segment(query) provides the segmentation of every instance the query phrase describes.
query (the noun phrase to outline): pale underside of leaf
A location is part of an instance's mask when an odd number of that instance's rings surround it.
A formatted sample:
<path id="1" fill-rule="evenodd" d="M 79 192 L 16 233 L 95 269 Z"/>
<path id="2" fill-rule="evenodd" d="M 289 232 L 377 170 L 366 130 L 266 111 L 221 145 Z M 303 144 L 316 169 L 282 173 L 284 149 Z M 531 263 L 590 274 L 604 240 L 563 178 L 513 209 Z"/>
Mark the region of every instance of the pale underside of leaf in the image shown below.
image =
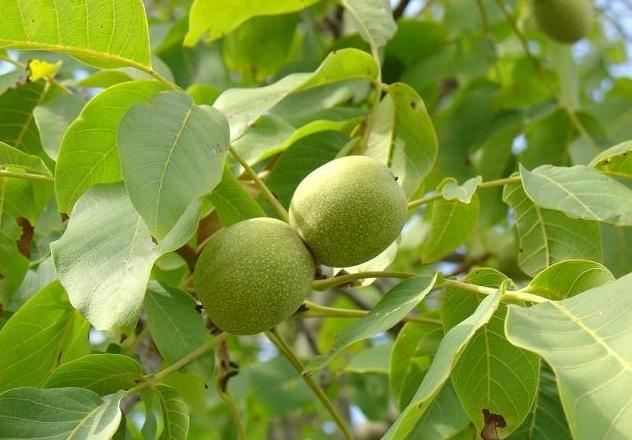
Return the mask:
<path id="1" fill-rule="evenodd" d="M 561 399 L 574 437 L 580 439 L 626 439 L 632 430 L 632 396 L 629 391 L 632 387 L 632 328 L 629 324 L 629 317 L 632 312 L 632 275 L 627 275 L 618 280 L 590 290 L 571 298 L 558 302 L 544 303 L 527 309 L 511 306 L 506 323 L 506 333 L 511 342 L 523 348 L 537 352 L 551 365 L 558 379 Z"/>

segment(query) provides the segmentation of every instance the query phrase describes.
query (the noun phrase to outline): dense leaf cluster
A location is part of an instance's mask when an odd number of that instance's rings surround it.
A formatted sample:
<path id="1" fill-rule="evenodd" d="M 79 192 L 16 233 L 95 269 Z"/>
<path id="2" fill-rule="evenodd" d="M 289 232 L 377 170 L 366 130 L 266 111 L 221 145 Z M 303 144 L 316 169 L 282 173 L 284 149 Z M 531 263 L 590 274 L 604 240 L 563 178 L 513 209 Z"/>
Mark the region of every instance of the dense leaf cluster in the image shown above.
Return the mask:
<path id="1" fill-rule="evenodd" d="M 323 439 L 327 438 L 405 440 L 631 439 L 632 431 L 632 80 L 614 74 L 625 59 L 628 30 L 620 23 L 618 1 L 438 0 L 387 2 L 383 0 L 41 0 L 0 2 L 0 439 Z M 199 255 L 218 231 L 251 218 L 270 217 L 285 221 L 296 189 L 313 170 L 349 155 L 366 155 L 387 166 L 409 205 L 402 234 L 376 257 L 347 268 L 318 265 L 309 296 L 288 320 L 260 335 L 236 337 L 217 329 L 200 303 L 192 277 Z M 257 260 L 259 278 L 273 277 L 278 286 L 294 276 Z M 230 311 L 231 319 L 257 319 L 254 309 Z M 235 293 L 244 288 L 237 275 L 222 271 Z M 288 258 L 272 236 L 261 237 L 280 258 Z M 343 220 L 354 218 L 343 204 L 335 209 Z M 245 243 L 221 243 L 226 255 Z M 337 226 L 324 237 L 337 246 Z M 321 199 L 314 216 L 328 207 Z"/>

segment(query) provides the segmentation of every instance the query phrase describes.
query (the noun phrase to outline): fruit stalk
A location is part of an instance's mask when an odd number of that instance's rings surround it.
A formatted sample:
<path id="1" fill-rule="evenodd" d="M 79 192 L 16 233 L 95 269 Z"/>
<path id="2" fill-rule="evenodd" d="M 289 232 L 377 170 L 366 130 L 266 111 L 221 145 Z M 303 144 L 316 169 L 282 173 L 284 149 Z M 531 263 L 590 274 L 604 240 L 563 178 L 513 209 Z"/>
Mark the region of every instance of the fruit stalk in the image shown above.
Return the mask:
<path id="1" fill-rule="evenodd" d="M 261 179 L 248 163 L 244 160 L 234 148 L 230 145 L 229 151 L 245 170 L 252 178 L 257 186 L 280 217 L 280 219 L 287 223 L 289 220 L 288 212 Z"/>
<path id="2" fill-rule="evenodd" d="M 298 357 L 293 353 L 292 349 L 288 346 L 275 329 L 266 331 L 266 335 L 269 339 L 277 348 L 290 362 L 306 383 L 325 407 L 340 430 L 346 440 L 353 440 L 352 432 L 332 402 L 321 387 L 315 381 L 311 376 L 303 374 L 304 366 Z"/>

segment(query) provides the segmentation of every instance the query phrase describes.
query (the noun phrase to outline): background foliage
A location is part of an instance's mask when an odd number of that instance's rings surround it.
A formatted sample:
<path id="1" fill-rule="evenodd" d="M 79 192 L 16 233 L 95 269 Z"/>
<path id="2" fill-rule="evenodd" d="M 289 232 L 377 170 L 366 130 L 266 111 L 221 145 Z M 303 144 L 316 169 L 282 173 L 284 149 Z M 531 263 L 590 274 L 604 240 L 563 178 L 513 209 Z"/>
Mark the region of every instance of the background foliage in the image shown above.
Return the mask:
<path id="1" fill-rule="evenodd" d="M 574 45 L 556 44 L 537 29 L 528 0 L 405 0 L 389 5 L 380 0 L 111 0 L 14 2 L 0 0 L 0 419 L 0 438 L 171 439 L 465 439 L 627 439 L 632 437 L 632 237 L 632 86 L 629 59 L 631 1 L 595 1 L 597 19 L 588 37 Z M 282 215 L 298 183 L 316 167 L 347 154 L 366 154 L 389 165 L 410 201 L 409 218 L 400 239 L 372 261 L 342 270 L 322 267 L 313 294 L 293 318 L 263 335 L 240 337 L 216 334 L 197 302 L 190 278 L 199 251 L 216 231 L 247 218 Z"/>

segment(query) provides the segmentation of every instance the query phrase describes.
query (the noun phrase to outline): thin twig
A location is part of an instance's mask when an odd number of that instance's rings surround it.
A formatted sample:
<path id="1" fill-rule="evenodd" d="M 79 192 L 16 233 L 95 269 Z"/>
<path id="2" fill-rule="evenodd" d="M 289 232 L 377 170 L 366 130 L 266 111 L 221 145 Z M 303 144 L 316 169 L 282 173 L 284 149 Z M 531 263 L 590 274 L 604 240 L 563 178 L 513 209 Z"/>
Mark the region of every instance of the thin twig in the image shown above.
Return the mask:
<path id="1" fill-rule="evenodd" d="M 246 432 L 241 419 L 239 407 L 230 394 L 228 390 L 228 380 L 239 372 L 238 371 L 230 361 L 227 345 L 225 340 L 220 342 L 218 353 L 220 359 L 220 363 L 215 384 L 217 392 L 228 408 L 233 422 L 237 428 L 239 440 L 246 440 Z"/>
<path id="2" fill-rule="evenodd" d="M 400 0 L 398 4 L 393 11 L 393 18 L 396 20 L 402 16 L 404 15 L 406 9 L 410 3 L 411 0 Z"/>
<path id="3" fill-rule="evenodd" d="M 367 316 L 370 312 L 367 310 L 360 310 L 337 308 L 324 306 L 308 301 L 304 302 L 305 309 L 296 314 L 297 317 L 306 318 L 318 318 L 322 317 L 327 318 L 331 317 L 348 318 L 361 318 Z M 441 321 L 436 319 L 414 316 L 406 316 L 402 321 L 410 322 L 423 323 L 435 325 L 442 325 Z"/>
<path id="4" fill-rule="evenodd" d="M 339 413 L 334 404 L 325 393 L 323 389 L 316 383 L 312 376 L 303 374 L 304 367 L 302 363 L 274 328 L 273 330 L 266 331 L 266 335 L 270 340 L 278 349 L 290 362 L 295 369 L 301 376 L 305 382 L 311 389 L 327 410 L 345 438 L 348 440 L 353 440 L 352 432 L 345 421 Z"/>
<path id="5" fill-rule="evenodd" d="M 220 333 L 187 355 L 176 362 L 157 373 L 153 375 L 145 376 L 143 381 L 130 389 L 125 393 L 128 395 L 139 391 L 154 384 L 159 382 L 171 374 L 179 370 L 216 347 L 224 338 L 226 334 Z"/>
<path id="6" fill-rule="evenodd" d="M 498 82 L 502 84 L 502 77 L 497 58 L 496 47 L 494 43 L 493 35 L 491 31 L 489 26 L 489 22 L 485 8 L 482 0 L 476 0 L 482 25 L 484 35 L 488 41 L 494 49 L 494 55 L 493 64 L 496 74 Z"/>
<path id="7" fill-rule="evenodd" d="M 347 274 L 321 280 L 316 280 L 312 282 L 312 288 L 315 290 L 325 290 L 331 287 L 347 284 L 352 281 L 369 278 L 388 278 L 407 279 L 416 277 L 417 275 L 412 273 L 396 272 L 383 272 L 378 271 L 374 272 L 366 272 Z"/>
<path id="8" fill-rule="evenodd" d="M 484 189 L 491 188 L 513 183 L 517 183 L 521 181 L 521 177 L 518 175 L 514 176 L 483 182 L 479 185 L 477 189 Z M 409 209 L 418 207 L 419 206 L 431 203 L 440 199 L 444 196 L 440 193 L 433 194 L 434 195 L 419 199 L 411 201 L 407 204 Z"/>
<path id="9" fill-rule="evenodd" d="M 261 191 L 283 221 L 288 222 L 289 220 L 289 216 L 287 211 L 267 186 L 260 178 L 254 170 L 240 155 L 231 145 L 228 150 L 241 165 L 254 181 L 257 186 Z"/>

